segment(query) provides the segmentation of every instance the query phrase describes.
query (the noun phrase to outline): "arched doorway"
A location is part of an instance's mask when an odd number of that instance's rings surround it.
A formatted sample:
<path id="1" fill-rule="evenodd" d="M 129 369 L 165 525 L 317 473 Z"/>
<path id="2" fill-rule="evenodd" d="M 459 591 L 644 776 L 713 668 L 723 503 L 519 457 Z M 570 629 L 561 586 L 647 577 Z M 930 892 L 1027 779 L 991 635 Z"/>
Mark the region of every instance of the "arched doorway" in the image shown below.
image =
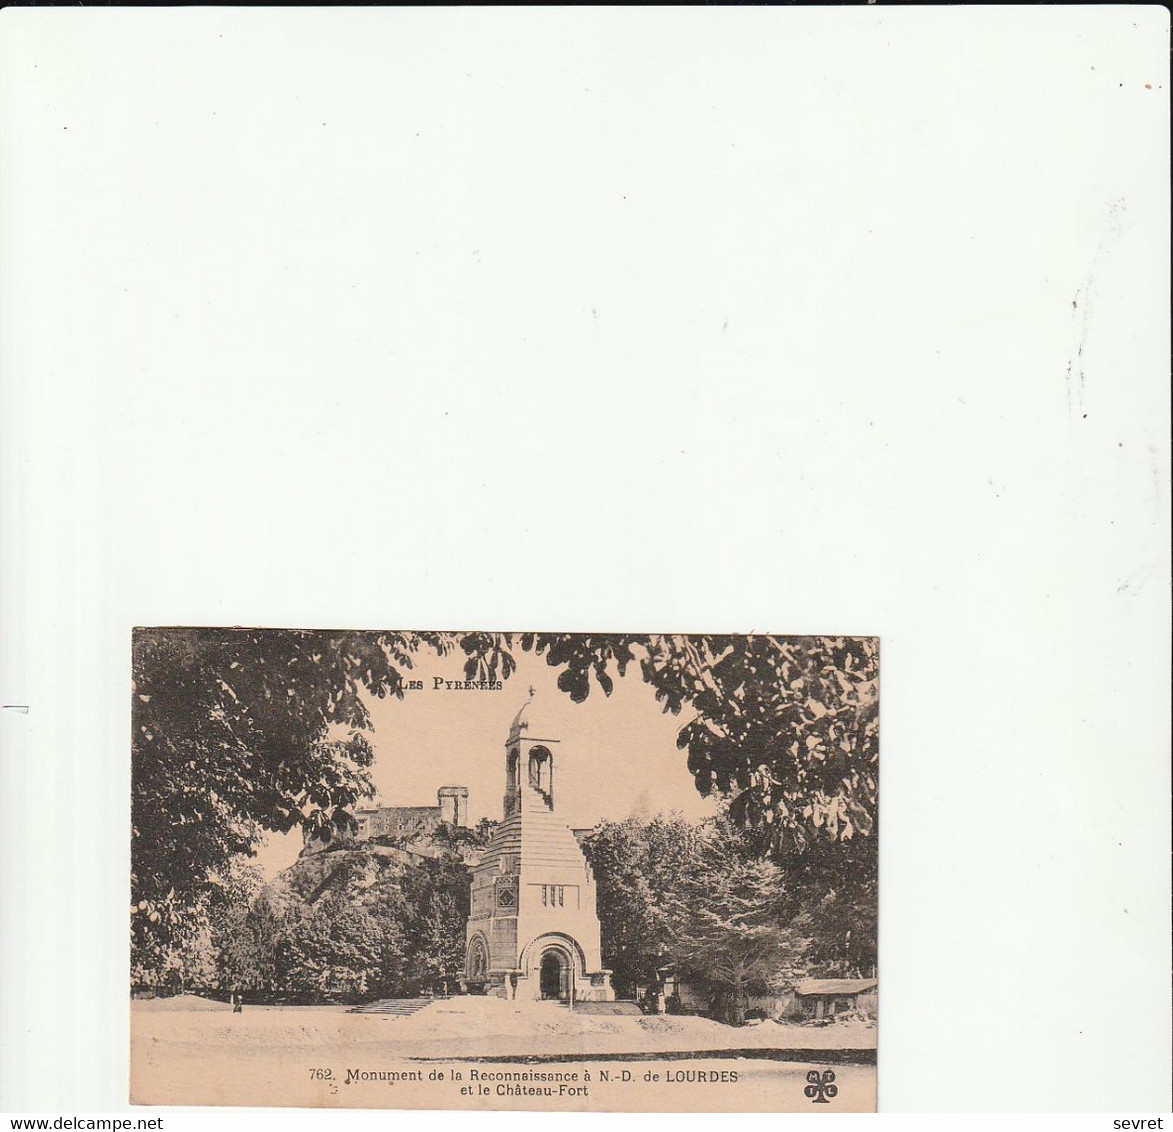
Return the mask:
<path id="1" fill-rule="evenodd" d="M 475 993 L 482 993 L 488 980 L 488 950 L 483 936 L 477 934 L 470 942 L 466 957 L 465 977 L 468 988 Z"/>
<path id="2" fill-rule="evenodd" d="M 541 959 L 539 980 L 540 986 L 540 997 L 544 1000 L 568 1001 L 570 990 L 570 973 L 568 957 L 561 949 L 552 948 L 544 952 Z"/>
<path id="3" fill-rule="evenodd" d="M 525 985 L 521 996 L 527 998 L 568 1002 L 582 990 L 589 986 L 582 947 L 577 941 L 564 933 L 550 932 L 537 937 L 524 947 L 519 957 L 519 972 L 523 977 Z"/>
<path id="4" fill-rule="evenodd" d="M 530 787 L 537 791 L 548 807 L 553 809 L 552 783 L 553 757 L 548 747 L 538 745 L 530 748 L 528 759 L 528 779 Z"/>

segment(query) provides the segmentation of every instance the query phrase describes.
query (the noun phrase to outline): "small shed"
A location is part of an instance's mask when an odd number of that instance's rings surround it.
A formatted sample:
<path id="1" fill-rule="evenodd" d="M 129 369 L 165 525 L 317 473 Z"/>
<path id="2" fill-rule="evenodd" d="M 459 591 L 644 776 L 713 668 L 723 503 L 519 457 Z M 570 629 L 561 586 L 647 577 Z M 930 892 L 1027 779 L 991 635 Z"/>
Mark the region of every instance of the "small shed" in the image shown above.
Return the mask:
<path id="1" fill-rule="evenodd" d="M 795 994 L 802 1005 L 804 1016 L 814 1019 L 831 1019 L 840 1014 L 855 1011 L 868 1014 L 875 1014 L 877 998 L 877 980 L 873 978 L 848 979 L 840 978 L 802 980 L 795 988 Z"/>

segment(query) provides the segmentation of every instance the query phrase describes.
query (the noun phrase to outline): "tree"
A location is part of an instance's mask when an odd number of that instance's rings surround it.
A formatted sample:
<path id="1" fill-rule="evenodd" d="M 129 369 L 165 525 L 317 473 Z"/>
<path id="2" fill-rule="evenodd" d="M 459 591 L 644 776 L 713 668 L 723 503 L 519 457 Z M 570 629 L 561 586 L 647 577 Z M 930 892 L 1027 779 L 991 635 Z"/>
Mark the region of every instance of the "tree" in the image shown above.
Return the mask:
<path id="1" fill-rule="evenodd" d="M 710 993 L 713 1015 L 734 1025 L 743 1022 L 747 993 L 777 988 L 806 970 L 806 957 L 811 944 L 806 934 L 811 921 L 786 870 L 760 853 L 753 841 L 723 816 L 696 825 L 678 817 L 630 820 L 602 825 L 587 838 L 585 847 L 596 880 L 604 960 L 613 970 L 617 990 L 630 994 L 637 985 L 655 985 L 666 965 Z"/>
<path id="2" fill-rule="evenodd" d="M 672 926 L 668 949 L 679 973 L 711 989 L 713 1016 L 736 1026 L 744 1023 L 747 993 L 777 988 L 800 971 L 809 942 L 795 926 L 795 902 L 784 871 L 770 859 L 755 856 L 726 820 L 718 819 L 707 825 L 696 846 L 697 867 L 686 872 L 680 885 L 665 894 L 665 912 Z"/>
<path id="3" fill-rule="evenodd" d="M 229 989 L 223 979 L 221 952 L 237 936 L 242 916 L 263 888 L 263 879 L 259 870 L 237 857 L 221 874 L 212 874 L 195 904 L 167 936 L 149 930 L 149 921 L 140 915 L 131 919 L 137 945 L 132 948 L 132 985 L 175 993 L 196 990 Z"/>
<path id="4" fill-rule="evenodd" d="M 412 991 L 441 989 L 455 984 L 463 968 L 465 951 L 465 928 L 469 912 L 471 871 L 457 856 L 445 856 L 424 861 L 408 869 L 403 878 L 402 889 L 409 911 L 405 926 L 407 961 L 405 979 Z"/>
<path id="5" fill-rule="evenodd" d="M 314 833 L 352 826 L 352 804 L 372 790 L 368 772 L 373 751 L 365 731 L 369 721 L 362 694 L 403 696 L 403 671 L 412 669 L 414 653 L 426 646 L 443 653 L 454 645 L 446 635 L 225 629 L 137 629 L 132 650 L 132 937 L 136 950 L 164 947 L 184 926 L 217 874 L 237 855 L 250 855 L 264 831 L 285 832 L 299 825 Z"/>
<path id="6" fill-rule="evenodd" d="M 222 986 L 234 991 L 273 991 L 278 989 L 277 962 L 277 949 L 284 930 L 287 908 L 280 898 L 275 899 L 271 885 L 256 895 L 252 901 L 241 902 L 232 909 L 229 921 L 231 928 L 220 942 L 217 960 Z"/>
<path id="7" fill-rule="evenodd" d="M 430 838 L 434 844 L 463 857 L 463 851 L 478 851 L 484 849 L 488 844 L 494 831 L 499 823 L 486 817 L 480 819 L 474 828 L 457 825 L 447 822 L 441 822 L 431 831 Z M 413 835 L 408 835 L 400 840 L 409 843 L 413 839 Z"/>
<path id="8" fill-rule="evenodd" d="M 796 923 L 811 940 L 807 958 L 822 976 L 857 977 L 875 975 L 877 967 L 878 860 L 874 838 L 856 838 L 833 844 L 823 840 L 813 842 L 803 854 L 789 858 L 785 864 L 786 874 L 798 908 Z"/>
<path id="9" fill-rule="evenodd" d="M 233 937 L 221 940 L 219 955 L 222 985 L 244 991 L 280 994 L 307 1002 L 364 1000 L 412 995 L 454 982 L 462 969 L 471 872 L 459 856 L 451 854 L 412 863 L 367 844 L 304 857 L 266 887 L 238 917 Z"/>
<path id="10" fill-rule="evenodd" d="M 633 995 L 637 986 L 654 983 L 673 942 L 675 927 L 667 905 L 668 895 L 685 885 L 698 866 L 697 854 L 700 832 L 697 826 L 675 815 L 647 820 L 635 818 L 601 824 L 586 837 L 583 847 L 596 880 L 597 908 L 600 921 L 604 964 L 613 971 L 613 982 L 619 995 Z"/>

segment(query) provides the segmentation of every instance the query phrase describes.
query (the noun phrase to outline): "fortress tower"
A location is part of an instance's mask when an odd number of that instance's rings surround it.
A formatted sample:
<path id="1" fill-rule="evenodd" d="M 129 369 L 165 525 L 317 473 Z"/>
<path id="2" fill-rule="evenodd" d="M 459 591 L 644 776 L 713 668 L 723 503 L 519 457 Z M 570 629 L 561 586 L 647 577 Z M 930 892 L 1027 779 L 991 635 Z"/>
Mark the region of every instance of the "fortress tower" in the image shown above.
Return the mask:
<path id="1" fill-rule="evenodd" d="M 595 887 L 591 870 L 574 835 L 556 813 L 555 754 L 559 741 L 535 713 L 532 688 L 530 698 L 514 718 L 505 747 L 506 785 L 503 818 L 472 877 L 470 918 L 467 927 L 465 981 L 469 989 L 483 989 L 502 997 L 572 1001 L 612 1001 L 610 971 L 602 969 Z"/>
<path id="2" fill-rule="evenodd" d="M 454 826 L 467 826 L 467 820 L 469 791 L 467 787 L 448 785 L 439 788 L 437 798 L 440 815 L 440 820 Z"/>

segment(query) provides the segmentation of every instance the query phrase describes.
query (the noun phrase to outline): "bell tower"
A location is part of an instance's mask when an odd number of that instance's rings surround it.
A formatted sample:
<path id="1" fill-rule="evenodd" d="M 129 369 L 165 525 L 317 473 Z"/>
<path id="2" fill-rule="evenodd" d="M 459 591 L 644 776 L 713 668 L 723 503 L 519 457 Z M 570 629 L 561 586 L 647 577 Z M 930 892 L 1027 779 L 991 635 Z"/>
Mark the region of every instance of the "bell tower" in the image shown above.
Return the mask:
<path id="1" fill-rule="evenodd" d="M 559 743 L 558 739 L 531 734 L 527 710 L 533 702 L 534 691 L 531 686 L 529 699 L 515 718 L 506 743 L 506 789 L 503 810 L 506 817 L 519 812 L 528 791 L 534 791 L 547 810 L 554 812 L 553 778 L 554 756 L 551 748 Z"/>
<path id="2" fill-rule="evenodd" d="M 595 887 L 590 868 L 573 833 L 557 815 L 555 804 L 555 751 L 560 747 L 556 726 L 536 713 L 534 689 L 514 719 L 505 742 L 505 788 L 502 819 L 473 874 L 466 940 L 466 987 L 508 998 L 543 998 L 564 1001 L 612 1001 L 610 971 L 602 969 Z"/>

